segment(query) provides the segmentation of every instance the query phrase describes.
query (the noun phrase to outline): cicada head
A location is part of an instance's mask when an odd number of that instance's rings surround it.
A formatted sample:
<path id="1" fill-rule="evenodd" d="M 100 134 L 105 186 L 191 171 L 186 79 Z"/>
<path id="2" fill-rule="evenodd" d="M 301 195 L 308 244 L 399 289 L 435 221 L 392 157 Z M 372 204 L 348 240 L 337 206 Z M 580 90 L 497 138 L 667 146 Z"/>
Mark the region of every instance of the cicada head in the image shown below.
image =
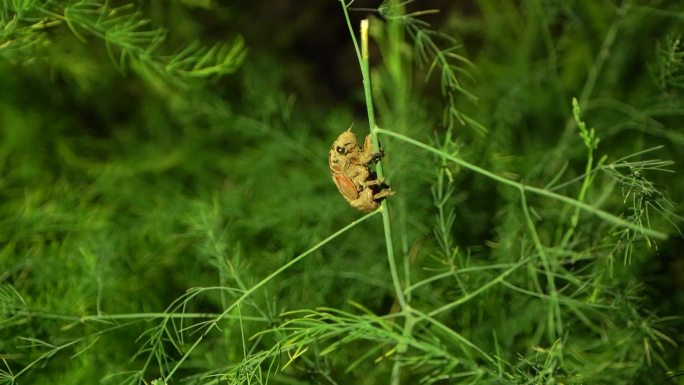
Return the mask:
<path id="1" fill-rule="evenodd" d="M 331 147 L 329 154 L 329 164 L 330 170 L 334 173 L 344 172 L 350 164 L 350 160 L 357 157 L 358 153 L 360 150 L 356 136 L 351 131 L 351 126 L 349 129 L 340 134 Z"/>

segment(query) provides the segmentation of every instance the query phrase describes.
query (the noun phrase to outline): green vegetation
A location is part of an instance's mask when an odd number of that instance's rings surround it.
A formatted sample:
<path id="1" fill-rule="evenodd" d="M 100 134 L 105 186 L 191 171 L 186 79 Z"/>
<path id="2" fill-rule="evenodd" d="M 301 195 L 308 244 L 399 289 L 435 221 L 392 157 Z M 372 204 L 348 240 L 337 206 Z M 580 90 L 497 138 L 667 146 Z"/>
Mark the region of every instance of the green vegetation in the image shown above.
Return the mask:
<path id="1" fill-rule="evenodd" d="M 684 384 L 684 270 L 682 225 L 684 78 L 684 8 L 677 2 L 648 1 L 403 1 L 313 2 L 223 2 L 207 0 L 6 0 L 0 6 L 0 384 Z M 331 181 L 326 158 L 331 142 L 352 123 L 359 138 L 369 133 L 387 154 L 376 170 L 396 192 L 376 211 L 365 215 L 349 207 Z M 368 19 L 368 29 L 360 32 L 360 19 Z"/>

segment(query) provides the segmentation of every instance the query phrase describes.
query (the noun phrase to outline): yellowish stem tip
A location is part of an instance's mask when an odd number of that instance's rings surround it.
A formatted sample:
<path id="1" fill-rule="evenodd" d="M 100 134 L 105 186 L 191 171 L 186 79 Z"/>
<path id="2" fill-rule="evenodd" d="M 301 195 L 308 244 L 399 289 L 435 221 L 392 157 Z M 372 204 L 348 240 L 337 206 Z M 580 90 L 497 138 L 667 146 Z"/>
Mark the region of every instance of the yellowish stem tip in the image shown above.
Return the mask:
<path id="1" fill-rule="evenodd" d="M 362 59 L 367 59 L 369 55 L 368 54 L 368 36 L 369 20 L 367 19 L 362 19 L 360 25 L 361 43 Z"/>

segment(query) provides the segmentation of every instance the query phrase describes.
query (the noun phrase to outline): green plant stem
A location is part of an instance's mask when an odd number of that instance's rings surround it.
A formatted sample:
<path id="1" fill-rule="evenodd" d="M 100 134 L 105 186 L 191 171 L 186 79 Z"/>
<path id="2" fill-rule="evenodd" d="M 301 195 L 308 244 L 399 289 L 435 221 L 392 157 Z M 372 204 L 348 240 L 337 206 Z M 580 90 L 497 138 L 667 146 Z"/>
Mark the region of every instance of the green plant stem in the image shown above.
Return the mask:
<path id="1" fill-rule="evenodd" d="M 387 200 L 383 200 L 381 207 L 388 262 L 397 298 L 401 308 L 401 311 L 405 318 L 402 334 L 404 339 L 412 333 L 414 322 L 410 309 L 401 286 L 393 248 L 393 241 L 390 215 Z M 373 150 L 375 152 L 379 151 L 378 138 L 377 139 L 378 128 L 375 122 L 369 66 L 368 43 L 368 18 L 361 21 L 361 33 L 362 49 L 360 66 L 362 72 L 364 91 L 372 140 Z M 402 342 L 397 347 L 397 358 L 394 363 L 392 371 L 391 380 L 391 385 L 398 385 L 400 381 L 401 371 L 401 363 L 399 358 L 406 352 L 408 345 Z M 382 163 L 378 162 L 376 166 L 377 175 L 379 179 L 383 179 L 383 172 Z"/>
<path id="2" fill-rule="evenodd" d="M 48 344 L 43 346 L 49 346 L 50 349 L 45 352 L 22 368 L 18 373 L 9 375 L 12 381 L 11 384 L 15 384 L 15 380 L 24 374 L 30 371 L 41 362 L 49 359 L 54 356 L 58 352 L 82 342 L 88 339 L 96 339 L 100 336 L 112 331 L 124 328 L 138 321 L 130 321 L 119 324 L 116 324 L 110 327 L 95 332 L 84 337 L 77 338 L 60 345 L 56 345 Z M 39 340 L 33 339 L 28 339 L 28 341 L 36 342 Z"/>
<path id="3" fill-rule="evenodd" d="M 151 320 L 160 318 L 179 319 L 208 319 L 215 318 L 221 314 L 217 313 L 170 313 L 162 312 L 140 313 L 111 314 L 101 315 L 80 315 L 61 314 L 42 312 L 26 311 L 17 312 L 15 316 L 25 317 L 47 319 L 59 320 L 75 322 L 83 322 L 96 321 L 101 322 L 121 320 Z M 239 318 L 250 321 L 261 322 L 270 322 L 266 318 L 250 316 L 224 316 L 224 318 Z"/>
<path id="4" fill-rule="evenodd" d="M 631 5 L 631 0 L 627 0 L 617 9 L 617 18 L 613 21 L 604 38 L 595 60 L 589 72 L 586 80 L 579 97 L 579 105 L 584 109 L 594 90 L 597 81 L 602 70 L 610 55 L 611 49 L 615 41 L 624 16 Z M 574 131 L 574 121 L 571 117 L 566 123 L 562 134 L 554 152 L 554 159 L 565 159 L 565 152 L 572 141 L 569 140 Z"/>
<path id="5" fill-rule="evenodd" d="M 547 285 L 549 293 L 549 310 L 547 314 L 547 319 L 548 331 L 550 338 L 552 344 L 557 338 L 563 334 L 563 325 L 558 296 L 558 291 L 555 284 L 554 273 L 547 254 L 542 244 L 529 211 L 526 199 L 525 191 L 521 185 L 520 190 L 522 211 L 523 211 L 528 229 L 538 253 L 541 259 L 543 268 L 547 279 Z"/>
<path id="6" fill-rule="evenodd" d="M 561 201 L 576 207 L 616 225 L 630 229 L 648 236 L 663 240 L 667 238 L 667 234 L 632 223 L 600 209 L 566 196 L 554 193 L 548 190 L 526 185 L 500 176 L 464 160 L 445 153 L 433 147 L 401 134 L 379 128 L 377 128 L 377 132 L 400 140 L 418 147 L 454 162 L 462 167 L 470 170 L 501 183 L 521 190 Z"/>
<path id="7" fill-rule="evenodd" d="M 362 21 L 361 35 L 362 45 L 361 63 L 360 64 L 362 73 L 364 90 L 366 101 L 369 124 L 371 128 L 371 134 L 374 153 L 379 150 L 377 136 L 378 128 L 375 122 L 370 79 L 368 49 L 368 19 Z M 388 261 L 398 301 L 402 309 L 406 309 L 408 306 L 400 283 L 396 261 L 394 256 L 392 230 L 387 200 L 383 200 L 381 204 L 381 209 Z M 381 162 L 377 162 L 376 169 L 378 178 L 383 179 L 383 170 Z"/>
<path id="8" fill-rule="evenodd" d="M 382 217 L 382 224 L 385 235 L 385 243 L 387 250 L 387 260 L 389 263 L 392 280 L 401 311 L 404 316 L 404 327 L 402 331 L 402 335 L 405 341 L 412 333 L 415 321 L 401 286 L 396 260 L 394 256 L 394 246 L 392 240 L 392 226 L 387 199 L 381 203 Z M 373 146 L 373 151 L 376 152 L 381 148 L 378 144 L 378 127 L 375 123 L 375 116 L 373 108 L 373 99 L 371 91 L 370 72 L 368 60 L 368 19 L 361 20 L 361 73 L 363 77 L 363 90 L 366 97 L 366 105 L 368 112 L 368 124 L 371 129 L 371 135 Z M 392 376 L 390 380 L 390 384 L 395 385 L 399 384 L 401 377 L 401 359 L 396 359 L 392 368 Z M 402 342 L 397 347 L 397 356 L 400 357 L 405 354 L 408 348 L 407 344 Z M 376 168 L 378 178 L 383 179 L 382 163 L 378 162 Z"/>
<path id="9" fill-rule="evenodd" d="M 226 309 L 217 317 L 217 321 L 225 317 L 237 306 L 256 291 L 277 276 L 297 263 L 316 250 L 345 232 L 378 213 L 375 211 L 364 215 L 326 238 L 279 268 L 246 291 Z"/>
<path id="10" fill-rule="evenodd" d="M 589 148 L 587 160 L 583 182 L 578 195 L 578 201 L 583 202 L 589 188 L 593 181 L 595 174 L 591 172 L 594 168 L 593 161 L 593 148 Z M 574 233 L 579 223 L 579 218 L 580 208 L 576 206 L 571 218 L 571 223 L 561 242 L 561 248 L 568 244 Z M 599 168 L 603 162 L 604 158 L 599 161 Z"/>
<path id="11" fill-rule="evenodd" d="M 360 63 L 362 62 L 361 53 L 356 37 L 349 15 L 345 1 L 346 0 L 339 0 L 342 7 L 345 19 L 355 50 L 357 57 L 358 62 Z"/>
<path id="12" fill-rule="evenodd" d="M 438 308 L 427 313 L 428 316 L 433 317 L 438 315 L 446 311 L 448 311 L 465 303 L 476 297 L 483 292 L 500 283 L 507 277 L 529 261 L 528 259 L 524 259 L 513 265 L 498 276 L 487 283 L 482 285 L 477 289 L 461 297 L 457 300 L 446 304 Z"/>
<path id="13" fill-rule="evenodd" d="M 285 264 L 247 290 L 227 308 L 220 314 L 210 321 L 205 321 L 204 324 L 208 326 L 202 334 L 198 338 L 194 344 L 183 354 L 179 361 L 183 361 L 188 358 L 194 348 L 198 345 L 199 341 L 207 335 L 219 321 L 227 317 L 229 313 L 255 292 L 269 282 L 274 278 L 293 266 L 321 247 L 352 228 L 378 213 L 376 210 L 365 215 L 332 234 Z M 167 380 L 171 378 L 168 376 Z"/>
<path id="14" fill-rule="evenodd" d="M 424 313 L 417 309 L 413 309 L 412 313 L 415 319 L 420 320 L 425 320 L 429 323 L 448 335 L 452 340 L 460 343 L 460 347 L 464 350 L 464 354 L 467 346 L 481 354 L 481 356 L 493 364 L 497 362 L 495 359 L 482 349 L 456 331 L 428 314 Z"/>
<path id="15" fill-rule="evenodd" d="M 361 51 L 358 45 L 344 0 L 340 0 L 347 25 L 354 45 L 361 70 L 370 131 L 372 140 L 373 151 L 377 152 L 379 148 L 377 135 L 379 131 L 375 121 L 369 66 L 368 43 L 368 19 L 364 19 L 361 23 Z M 405 319 L 402 334 L 406 337 L 412 333 L 414 321 L 401 284 L 394 254 L 391 221 L 387 200 L 383 200 L 380 209 L 382 216 L 388 262 L 397 300 Z M 397 347 L 397 358 L 393 366 L 390 384 L 396 385 L 400 383 L 401 365 L 400 357 L 407 349 L 406 343 L 400 343 Z M 378 178 L 382 179 L 384 175 L 381 162 L 378 162 L 376 168 Z"/>

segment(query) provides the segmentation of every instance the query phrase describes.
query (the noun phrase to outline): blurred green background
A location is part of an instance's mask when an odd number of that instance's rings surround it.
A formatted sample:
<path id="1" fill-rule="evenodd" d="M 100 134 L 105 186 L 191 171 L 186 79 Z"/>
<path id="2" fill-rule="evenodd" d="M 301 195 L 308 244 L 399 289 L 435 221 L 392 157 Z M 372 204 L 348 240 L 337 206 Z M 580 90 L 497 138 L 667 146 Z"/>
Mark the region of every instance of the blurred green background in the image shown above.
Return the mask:
<path id="1" fill-rule="evenodd" d="M 389 1 L 354 1 L 349 10 L 354 31 L 362 18 L 370 17 L 373 96 L 379 125 L 513 180 L 577 199 L 583 183 L 588 150 L 573 119 L 571 99 L 579 99 L 583 118 L 601 140 L 593 156 L 592 183 L 581 199 L 593 206 L 668 235 L 666 241 L 647 237 L 583 212 L 572 226 L 573 206 L 527 193 L 524 206 L 518 191 L 399 140 L 381 135 L 387 181 L 397 192 L 388 200 L 400 279 L 412 306 L 426 313 L 461 300 L 463 304 L 421 323 L 399 311 L 379 216 L 372 217 L 329 241 L 318 243 L 360 217 L 337 192 L 325 161 L 331 141 L 352 124 L 360 139 L 368 130 L 361 74 L 340 2 L 334 0 L 226 2 L 207 0 L 143 1 L 7 0 L 0 8 L 0 384 L 148 383 L 238 384 L 399 384 L 675 384 L 684 367 L 684 266 L 681 221 L 684 90 L 684 4 L 678 1 Z M 278 268 L 314 246 L 314 252 L 261 287 L 214 324 L 206 324 Z M 320 308 L 348 313 L 350 317 L 320 317 Z"/>

